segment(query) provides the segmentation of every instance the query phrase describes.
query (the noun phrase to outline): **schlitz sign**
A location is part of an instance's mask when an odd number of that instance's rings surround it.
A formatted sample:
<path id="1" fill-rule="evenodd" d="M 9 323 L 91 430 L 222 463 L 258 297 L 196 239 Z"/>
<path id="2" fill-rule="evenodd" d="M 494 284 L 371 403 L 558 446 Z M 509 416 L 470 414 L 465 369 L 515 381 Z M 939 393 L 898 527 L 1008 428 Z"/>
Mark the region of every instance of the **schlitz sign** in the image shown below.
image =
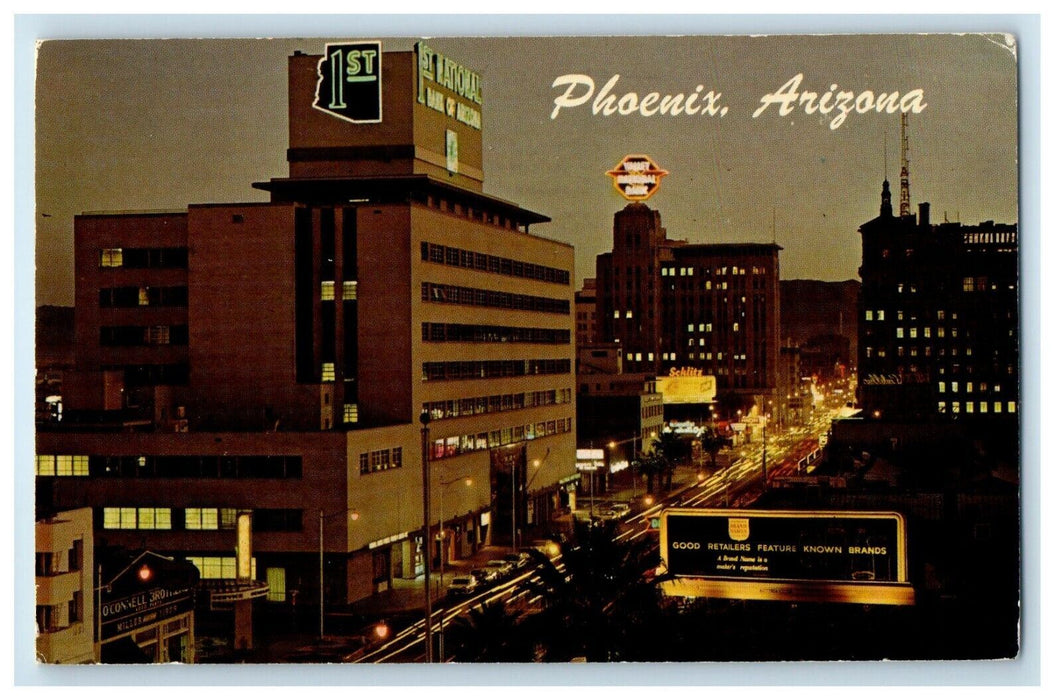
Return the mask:
<path id="1" fill-rule="evenodd" d="M 665 584 L 665 594 L 713 597 L 901 604 L 913 603 L 913 593 L 907 581 L 905 520 L 899 514 L 887 512 L 802 511 L 760 511 L 725 509 L 666 509 L 661 520 L 661 553 L 667 571 L 674 579 Z"/>

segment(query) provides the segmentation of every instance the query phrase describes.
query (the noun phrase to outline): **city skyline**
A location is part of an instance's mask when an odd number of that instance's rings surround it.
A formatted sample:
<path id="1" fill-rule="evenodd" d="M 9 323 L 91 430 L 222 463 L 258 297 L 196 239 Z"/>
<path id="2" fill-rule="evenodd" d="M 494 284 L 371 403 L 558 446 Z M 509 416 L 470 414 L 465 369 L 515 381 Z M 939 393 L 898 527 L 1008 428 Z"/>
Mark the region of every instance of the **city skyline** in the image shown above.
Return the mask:
<path id="1" fill-rule="evenodd" d="M 761 100 L 802 76 L 798 90 L 825 91 L 922 92 L 922 111 L 910 115 L 911 202 L 930 201 L 935 221 L 1017 221 L 1016 60 L 1004 37 L 981 35 L 886 35 L 882 36 L 509 38 L 505 39 L 431 39 L 431 46 L 482 74 L 485 191 L 552 217 L 532 232 L 574 245 L 577 279 L 593 276 L 593 259 L 610 245 L 612 217 L 624 204 L 606 173 L 627 153 L 646 153 L 669 173 L 648 205 L 659 210 L 670 238 L 699 243 L 776 241 L 781 247 L 781 278 L 858 279 L 859 254 L 858 226 L 875 215 L 882 180 L 887 176 L 899 201 L 899 115 L 852 111 L 841 121 L 836 103 L 816 102 L 827 114 L 795 110 L 786 117 Z M 47 42 L 38 51 L 37 134 L 37 304 L 72 304 L 72 216 L 85 211 L 183 208 L 187 203 L 261 201 L 266 197 L 249 183 L 286 175 L 285 60 L 293 52 L 320 53 L 328 40 L 180 40 Z M 627 93 L 698 96 L 701 114 L 594 114 L 593 102 L 606 107 L 609 93 L 619 100 Z M 593 96 L 569 108 L 555 104 L 567 93 L 574 103 L 588 86 L 585 78 L 595 81 Z M 384 51 L 409 50 L 413 40 L 384 38 Z M 166 66 L 130 74 L 128 66 Z"/>

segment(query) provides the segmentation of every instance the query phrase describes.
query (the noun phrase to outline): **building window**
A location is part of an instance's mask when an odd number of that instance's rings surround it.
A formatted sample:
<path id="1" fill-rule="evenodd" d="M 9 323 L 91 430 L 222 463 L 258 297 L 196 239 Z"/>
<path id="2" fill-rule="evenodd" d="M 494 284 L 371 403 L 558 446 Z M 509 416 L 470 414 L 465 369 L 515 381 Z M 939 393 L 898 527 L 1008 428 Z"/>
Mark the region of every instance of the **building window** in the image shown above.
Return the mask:
<path id="1" fill-rule="evenodd" d="M 236 579 L 236 557 L 212 557 L 190 556 L 186 560 L 199 570 L 200 577 L 204 579 Z M 256 558 L 252 557 L 251 564 L 251 578 L 256 579 Z"/>
<path id="2" fill-rule="evenodd" d="M 112 529 L 166 530 L 171 529 L 171 512 L 169 508 L 104 507 L 103 512 L 103 529 Z"/>
<path id="3" fill-rule="evenodd" d="M 336 378 L 335 373 L 335 364 L 331 362 L 322 363 L 321 374 L 321 381 L 326 382 L 335 381 Z"/>
<path id="4" fill-rule="evenodd" d="M 357 281 L 344 281 L 342 284 L 342 298 L 344 301 L 355 300 L 357 299 Z"/>
<path id="5" fill-rule="evenodd" d="M 361 474 L 365 474 L 399 468 L 402 466 L 402 447 L 394 447 L 394 448 L 378 450 L 359 454 L 359 469 Z"/>
<path id="6" fill-rule="evenodd" d="M 219 529 L 218 508 L 185 508 L 185 530 L 215 530 Z"/>
<path id="7" fill-rule="evenodd" d="M 321 301 L 333 301 L 335 298 L 335 285 L 334 281 L 321 281 Z"/>
<path id="8" fill-rule="evenodd" d="M 36 461 L 37 465 L 36 476 L 89 476 L 89 459 L 87 455 L 38 455 Z"/>
<path id="9" fill-rule="evenodd" d="M 358 421 L 358 404 L 343 404 L 343 422 L 348 424 L 357 423 Z"/>
<path id="10" fill-rule="evenodd" d="M 100 267 L 122 267 L 123 263 L 123 252 L 121 248 L 103 248 L 100 253 Z"/>

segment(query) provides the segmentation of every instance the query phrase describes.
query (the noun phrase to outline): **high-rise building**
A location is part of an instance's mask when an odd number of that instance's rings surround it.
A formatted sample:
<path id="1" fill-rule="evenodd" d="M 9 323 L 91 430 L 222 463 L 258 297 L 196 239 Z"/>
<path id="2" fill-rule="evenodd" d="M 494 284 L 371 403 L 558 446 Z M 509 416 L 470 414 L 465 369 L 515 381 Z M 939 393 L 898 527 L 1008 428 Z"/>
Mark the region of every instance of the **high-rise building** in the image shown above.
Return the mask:
<path id="1" fill-rule="evenodd" d="M 718 394 L 732 393 L 749 403 L 775 396 L 780 342 L 779 319 L 779 246 L 773 243 L 694 244 L 668 239 L 659 212 L 640 202 L 632 202 L 614 216 L 612 251 L 597 256 L 597 322 L 599 342 L 616 342 L 622 347 L 625 372 L 666 375 L 673 369 L 691 368 L 716 377 Z"/>
<path id="2" fill-rule="evenodd" d="M 917 419 L 939 416 L 972 421 L 1014 421 L 1019 405 L 1018 225 L 986 221 L 973 226 L 952 222 L 931 224 L 929 203 L 919 204 L 919 215 L 893 216 L 888 180 L 884 181 L 879 216 L 861 225 L 862 247 L 860 319 L 859 398 L 865 415 L 887 419 Z"/>
<path id="3" fill-rule="evenodd" d="M 65 419 L 55 429 L 38 432 L 38 487 L 55 507 L 92 507 L 98 544 L 143 549 L 191 560 L 204 578 L 232 577 L 237 513 L 252 512 L 256 577 L 270 583 L 269 600 L 316 601 L 319 551 L 325 558 L 325 597 L 330 603 L 356 600 L 424 570 L 425 560 L 459 556 L 487 543 L 509 543 L 535 524 L 547 523 L 560 496 L 559 481 L 574 474 L 573 247 L 530 234 L 529 227 L 548 218 L 483 192 L 481 77 L 422 43 L 412 52 L 379 53 L 379 42 L 327 46 L 326 55 L 289 57 L 289 176 L 254 184 L 271 195 L 267 203 L 199 204 L 177 212 L 93 213 L 75 218 L 77 371 L 64 378 Z M 433 528 L 430 547 L 421 541 L 422 415 L 427 422 Z M 335 78 L 359 59 L 366 81 L 349 84 Z"/>

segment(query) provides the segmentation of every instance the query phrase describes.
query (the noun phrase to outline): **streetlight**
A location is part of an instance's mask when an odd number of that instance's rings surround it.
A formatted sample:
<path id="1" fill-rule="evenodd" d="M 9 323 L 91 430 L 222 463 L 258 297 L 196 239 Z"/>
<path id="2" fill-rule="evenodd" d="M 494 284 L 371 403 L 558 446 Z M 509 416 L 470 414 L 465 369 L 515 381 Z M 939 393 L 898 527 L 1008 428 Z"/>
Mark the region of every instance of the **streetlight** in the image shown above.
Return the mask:
<path id="1" fill-rule="evenodd" d="M 323 640 L 324 636 L 325 600 L 324 593 L 324 543 L 323 539 L 325 519 L 349 513 L 352 521 L 357 520 L 360 515 L 352 509 L 348 508 L 327 514 L 326 515 L 323 509 L 319 510 L 319 614 L 319 638 Z"/>
<path id="2" fill-rule="evenodd" d="M 430 413 L 425 410 L 420 414 L 422 451 L 423 526 L 422 537 L 422 560 L 424 568 L 425 663 L 432 663 L 432 630 L 431 619 L 432 615 L 431 596 L 429 547 L 430 529 L 430 472 L 429 433 Z"/>

